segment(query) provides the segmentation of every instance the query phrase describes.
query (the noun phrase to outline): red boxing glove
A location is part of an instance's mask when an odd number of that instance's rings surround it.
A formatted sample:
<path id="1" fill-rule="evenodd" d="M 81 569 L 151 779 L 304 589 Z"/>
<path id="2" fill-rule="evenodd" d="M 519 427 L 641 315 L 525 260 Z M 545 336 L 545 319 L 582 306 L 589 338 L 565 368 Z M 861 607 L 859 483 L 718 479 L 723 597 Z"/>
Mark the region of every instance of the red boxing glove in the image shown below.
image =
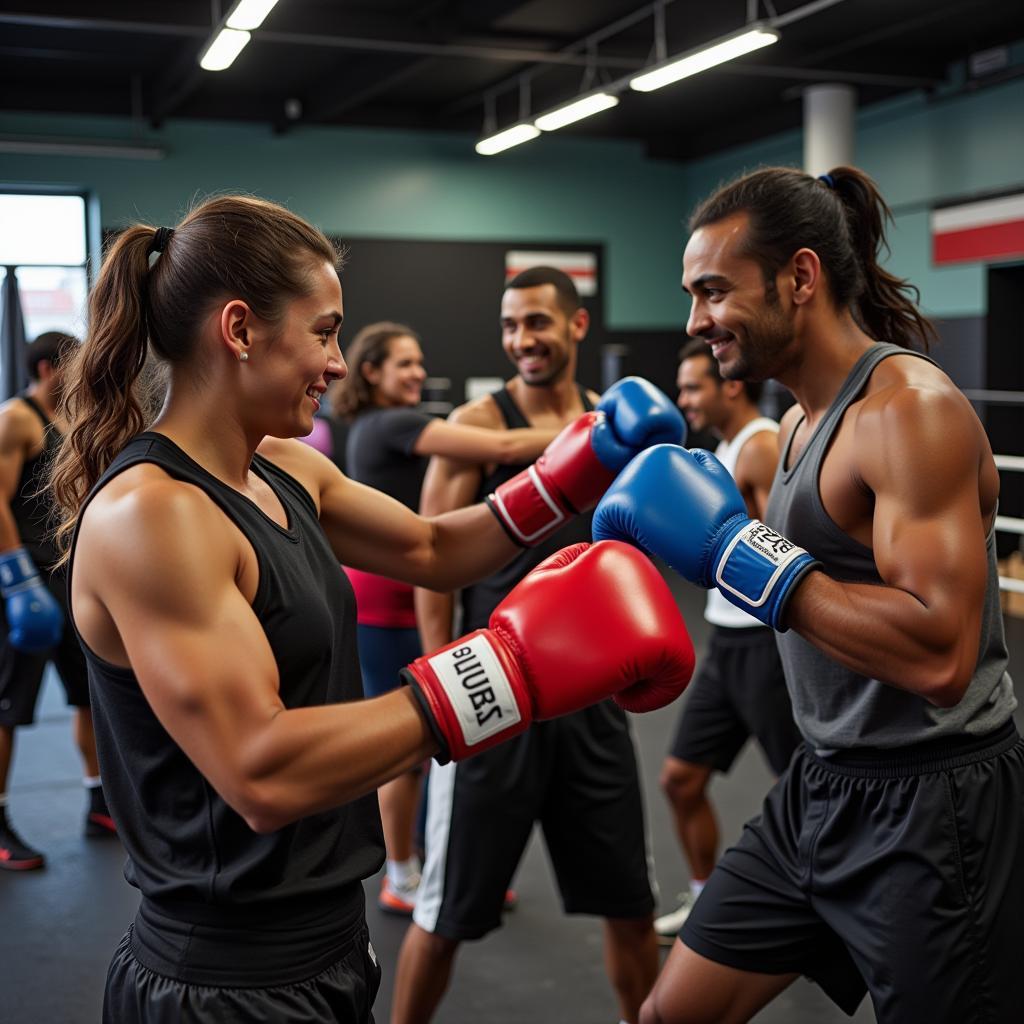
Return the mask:
<path id="1" fill-rule="evenodd" d="M 587 412 L 563 429 L 549 445 L 535 463 L 498 487 L 484 499 L 514 542 L 525 547 L 534 546 L 555 532 L 573 516 L 589 510 L 595 506 L 617 475 L 599 460 L 591 441 L 595 426 L 605 426 L 604 413 Z"/>
<path id="2" fill-rule="evenodd" d="M 478 630 L 428 656 L 417 659 L 402 672 L 404 680 L 410 683 L 442 749 L 437 760 L 460 760 L 525 731 L 532 722 L 566 715 L 612 696 L 627 711 L 649 711 L 670 703 L 686 688 L 694 669 L 694 653 L 687 629 L 668 586 L 648 558 L 632 546 L 615 541 L 569 546 L 542 562 L 513 589 L 491 614 L 488 629 Z"/>

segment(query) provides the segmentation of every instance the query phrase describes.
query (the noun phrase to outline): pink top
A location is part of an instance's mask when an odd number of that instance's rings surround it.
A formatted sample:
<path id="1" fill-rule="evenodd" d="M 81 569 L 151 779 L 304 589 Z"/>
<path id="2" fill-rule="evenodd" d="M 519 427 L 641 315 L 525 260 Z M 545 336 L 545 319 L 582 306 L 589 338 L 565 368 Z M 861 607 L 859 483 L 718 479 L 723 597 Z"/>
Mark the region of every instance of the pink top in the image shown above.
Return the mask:
<path id="1" fill-rule="evenodd" d="M 361 625 L 394 628 L 415 628 L 416 622 L 413 599 L 413 587 L 406 583 L 351 568 L 343 567 L 354 589 L 357 603 L 357 622 Z"/>

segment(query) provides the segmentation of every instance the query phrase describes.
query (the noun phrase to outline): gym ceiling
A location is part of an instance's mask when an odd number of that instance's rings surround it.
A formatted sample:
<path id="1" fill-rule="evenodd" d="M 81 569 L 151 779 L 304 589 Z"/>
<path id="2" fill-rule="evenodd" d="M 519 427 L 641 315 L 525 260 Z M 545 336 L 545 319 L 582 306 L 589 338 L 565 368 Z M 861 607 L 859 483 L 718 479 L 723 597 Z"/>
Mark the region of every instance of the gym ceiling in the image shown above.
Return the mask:
<path id="1" fill-rule="evenodd" d="M 582 136 L 640 141 L 653 158 L 689 159 L 801 125 L 801 89 L 823 81 L 853 84 L 861 106 L 909 92 L 980 88 L 1019 75 L 1024 67 L 1001 61 L 998 48 L 1024 39 L 1024 3 L 1018 0 L 663 0 L 663 4 L 613 0 L 280 0 L 232 66 L 224 72 L 201 71 L 197 60 L 232 1 L 213 0 L 0 0 L 0 107 L 6 111 L 133 117 L 156 127 L 171 118 L 223 119 L 262 123 L 275 132 L 299 131 L 303 125 L 362 126 L 485 134 L 485 117 L 498 129 L 608 83 L 618 82 L 662 54 L 672 57 L 738 31 L 750 19 L 781 19 L 779 43 L 653 93 L 620 92 L 620 105 L 562 130 Z M 658 17 L 664 26 L 658 50 Z"/>

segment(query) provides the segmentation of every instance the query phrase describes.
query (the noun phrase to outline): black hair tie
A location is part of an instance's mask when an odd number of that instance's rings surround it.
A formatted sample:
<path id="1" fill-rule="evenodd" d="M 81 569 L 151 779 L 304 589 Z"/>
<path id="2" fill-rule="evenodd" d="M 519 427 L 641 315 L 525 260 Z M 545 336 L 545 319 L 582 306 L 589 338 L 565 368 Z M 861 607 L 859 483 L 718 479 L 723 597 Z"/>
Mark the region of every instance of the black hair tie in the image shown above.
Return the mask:
<path id="1" fill-rule="evenodd" d="M 156 230 L 148 251 L 150 254 L 163 252 L 174 233 L 174 228 L 164 227 L 158 227 Z"/>

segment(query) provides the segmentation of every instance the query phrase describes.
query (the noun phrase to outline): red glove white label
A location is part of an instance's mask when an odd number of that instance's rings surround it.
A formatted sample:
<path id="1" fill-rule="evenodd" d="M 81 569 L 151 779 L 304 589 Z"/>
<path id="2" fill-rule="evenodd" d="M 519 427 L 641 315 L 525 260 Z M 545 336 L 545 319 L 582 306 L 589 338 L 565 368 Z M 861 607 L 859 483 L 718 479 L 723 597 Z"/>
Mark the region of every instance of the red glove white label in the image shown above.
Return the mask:
<path id="1" fill-rule="evenodd" d="M 471 748 L 484 740 L 521 722 L 522 717 L 509 680 L 485 635 L 477 634 L 458 646 L 449 647 L 426 659 L 446 695 L 459 724 L 466 747 Z"/>

